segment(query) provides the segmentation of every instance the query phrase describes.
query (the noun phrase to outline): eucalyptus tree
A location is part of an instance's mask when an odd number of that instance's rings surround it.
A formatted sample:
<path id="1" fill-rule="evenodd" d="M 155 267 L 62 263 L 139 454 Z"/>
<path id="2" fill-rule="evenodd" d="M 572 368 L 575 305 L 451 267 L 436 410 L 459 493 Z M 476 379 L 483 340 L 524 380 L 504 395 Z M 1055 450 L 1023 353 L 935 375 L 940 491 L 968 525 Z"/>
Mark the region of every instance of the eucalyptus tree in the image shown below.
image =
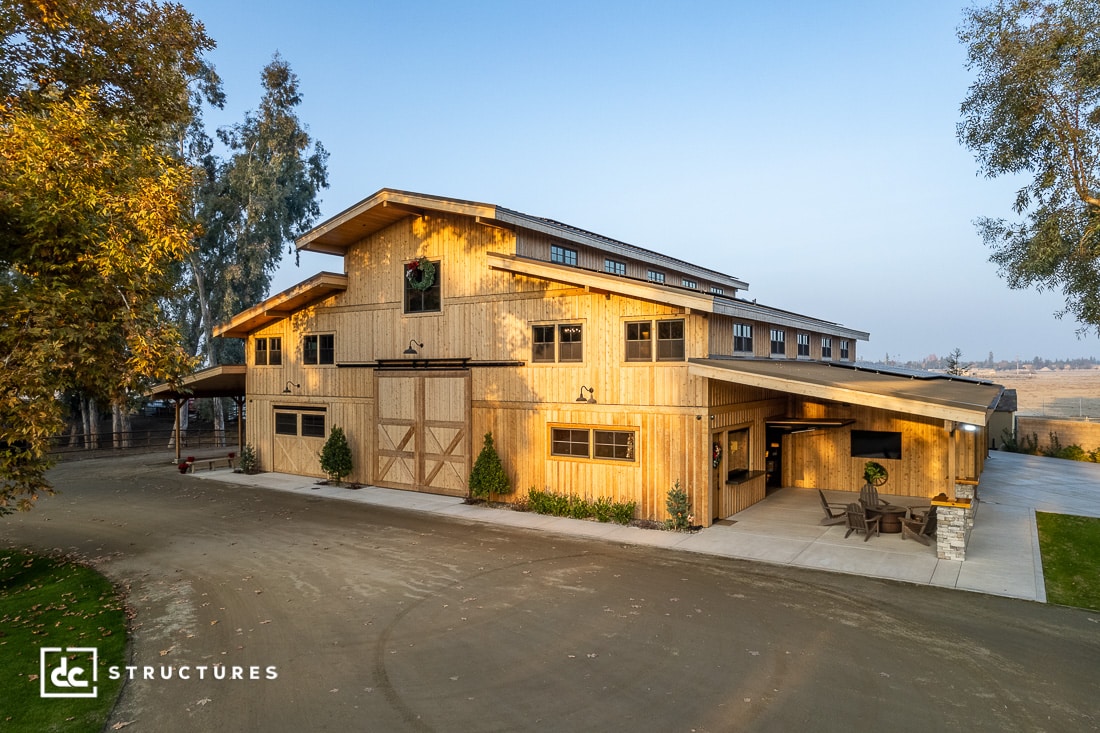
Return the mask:
<path id="1" fill-rule="evenodd" d="M 998 0 L 987 6 L 967 9 L 958 36 L 968 49 L 968 67 L 978 75 L 961 107 L 963 118 L 957 129 L 959 141 L 974 152 L 982 173 L 990 177 L 1013 175 L 1024 179 L 1012 205 L 1019 222 L 989 217 L 978 219 L 977 226 L 1002 274 L 1013 288 L 1061 289 L 1066 306 L 1058 315 L 1071 314 L 1085 330 L 1100 329 L 1100 5 L 1094 0 Z"/>

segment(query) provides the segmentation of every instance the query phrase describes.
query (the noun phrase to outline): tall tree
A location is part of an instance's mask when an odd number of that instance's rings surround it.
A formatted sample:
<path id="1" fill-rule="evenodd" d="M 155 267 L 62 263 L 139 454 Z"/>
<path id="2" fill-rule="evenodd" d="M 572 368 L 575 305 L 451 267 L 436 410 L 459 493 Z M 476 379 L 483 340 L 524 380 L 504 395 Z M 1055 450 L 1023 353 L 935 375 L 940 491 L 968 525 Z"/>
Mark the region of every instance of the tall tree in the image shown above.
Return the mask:
<path id="1" fill-rule="evenodd" d="M 1062 289 L 1066 308 L 1057 315 L 1071 314 L 1086 329 L 1100 329 L 1100 7 L 1095 0 L 998 0 L 988 6 L 967 9 L 958 37 L 968 48 L 968 67 L 978 75 L 961 107 L 963 118 L 957 129 L 959 140 L 974 153 L 985 176 L 1023 175 L 1027 180 L 1016 196 L 1013 208 L 1023 221 L 983 218 L 976 222 L 986 244 L 993 249 L 992 259 L 1012 288 Z"/>
<path id="2" fill-rule="evenodd" d="M 186 210 L 191 171 L 172 153 L 172 131 L 189 119 L 188 82 L 203 69 L 201 54 L 213 44 L 183 8 L 144 0 L 54 0 L 50 2 L 0 1 L 0 416 L 0 514 L 28 506 L 47 485 L 49 439 L 64 427 L 60 395 L 72 389 L 109 404 L 146 380 L 170 378 L 191 367 L 175 330 L 159 308 L 168 291 L 165 270 L 187 254 L 194 231 Z"/>
<path id="3" fill-rule="evenodd" d="M 312 140 L 295 112 L 301 101 L 298 77 L 277 53 L 261 74 L 263 93 L 258 112 L 246 114 L 243 122 L 216 132 L 228 155 L 220 158 L 202 129 L 193 133 L 191 152 L 202 182 L 196 194 L 196 217 L 203 229 L 184 277 L 190 280 L 191 311 L 184 316 L 192 331 L 194 352 L 210 365 L 242 359 L 239 347 L 212 340 L 213 325 L 264 299 L 285 249 L 319 217 L 318 193 L 327 186 L 327 153 L 321 143 Z"/>

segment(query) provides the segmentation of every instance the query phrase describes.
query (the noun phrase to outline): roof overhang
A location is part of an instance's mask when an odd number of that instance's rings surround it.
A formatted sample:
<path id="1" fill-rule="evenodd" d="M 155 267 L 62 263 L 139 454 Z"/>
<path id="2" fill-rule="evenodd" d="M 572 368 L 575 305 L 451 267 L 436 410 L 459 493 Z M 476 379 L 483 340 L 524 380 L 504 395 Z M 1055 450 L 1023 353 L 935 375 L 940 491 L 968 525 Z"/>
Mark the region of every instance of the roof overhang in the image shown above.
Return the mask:
<path id="1" fill-rule="evenodd" d="M 881 373 L 856 367 L 822 362 L 742 359 L 689 359 L 689 372 L 693 375 L 808 397 L 852 404 L 985 427 L 1004 389 L 999 385 L 971 380 L 957 380 L 941 375 L 930 376 L 922 378 Z"/>
<path id="2" fill-rule="evenodd" d="M 218 365 L 187 376 L 176 383 L 163 383 L 155 386 L 146 395 L 156 399 L 179 399 L 213 397 L 239 397 L 245 395 L 245 385 L 246 365 Z"/>
<path id="3" fill-rule="evenodd" d="M 327 272 L 322 272 L 236 315 L 229 321 L 215 327 L 212 334 L 216 337 L 228 337 L 245 338 L 250 333 L 278 320 L 285 318 L 294 312 L 312 303 L 347 289 L 348 281 L 347 275 Z"/>

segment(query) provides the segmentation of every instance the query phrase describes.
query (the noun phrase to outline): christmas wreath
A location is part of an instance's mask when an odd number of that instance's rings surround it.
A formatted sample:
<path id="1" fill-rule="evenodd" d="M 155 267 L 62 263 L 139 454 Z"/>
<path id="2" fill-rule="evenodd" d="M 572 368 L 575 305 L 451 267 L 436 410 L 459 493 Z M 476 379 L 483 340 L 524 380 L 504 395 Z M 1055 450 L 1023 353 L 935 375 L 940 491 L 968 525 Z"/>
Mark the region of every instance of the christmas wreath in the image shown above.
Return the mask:
<path id="1" fill-rule="evenodd" d="M 406 264 L 406 269 L 405 276 L 410 286 L 414 289 L 420 291 L 425 291 L 432 287 L 435 281 L 435 267 L 428 259 L 418 259 Z"/>

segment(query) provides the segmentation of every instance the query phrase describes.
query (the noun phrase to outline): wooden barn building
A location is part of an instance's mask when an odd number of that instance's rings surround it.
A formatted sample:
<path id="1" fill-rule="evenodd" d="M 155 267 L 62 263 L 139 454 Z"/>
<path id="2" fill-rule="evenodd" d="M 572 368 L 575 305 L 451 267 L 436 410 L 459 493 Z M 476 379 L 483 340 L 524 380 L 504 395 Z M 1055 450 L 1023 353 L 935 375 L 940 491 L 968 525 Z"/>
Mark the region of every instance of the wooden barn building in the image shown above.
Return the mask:
<path id="1" fill-rule="evenodd" d="M 244 311 L 216 329 L 216 335 L 246 339 L 247 436 L 263 469 L 320 477 L 318 454 L 332 426 L 344 428 L 354 453 L 354 482 L 461 496 L 484 434 L 490 431 L 519 497 L 531 486 L 568 494 L 636 501 L 638 518 L 664 519 L 667 492 L 677 481 L 690 493 L 698 524 L 708 525 L 763 499 L 769 485 L 859 491 L 863 465 L 872 456 L 891 472 L 886 493 L 930 497 L 979 477 L 986 452 L 986 425 L 1002 390 L 986 382 L 880 372 L 856 367 L 857 344 L 869 334 L 842 325 L 758 304 L 742 296 L 749 284 L 734 277 L 561 223 L 487 204 L 384 189 L 311 230 L 297 241 L 300 250 L 332 254 L 339 265 Z"/>

